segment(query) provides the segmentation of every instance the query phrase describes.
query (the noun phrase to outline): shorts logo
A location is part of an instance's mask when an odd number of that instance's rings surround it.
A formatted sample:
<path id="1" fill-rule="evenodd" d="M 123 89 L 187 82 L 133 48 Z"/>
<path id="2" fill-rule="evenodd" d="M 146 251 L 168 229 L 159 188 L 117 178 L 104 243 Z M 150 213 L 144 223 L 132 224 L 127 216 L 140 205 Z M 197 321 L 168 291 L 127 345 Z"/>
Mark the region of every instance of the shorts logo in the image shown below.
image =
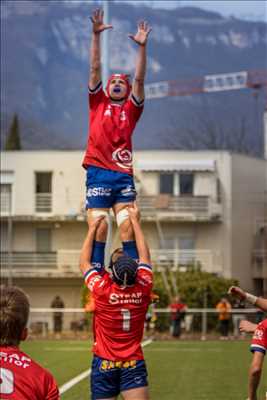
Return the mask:
<path id="1" fill-rule="evenodd" d="M 104 196 L 111 196 L 111 190 L 113 189 L 109 188 L 99 187 L 95 187 L 93 188 L 89 188 L 87 192 L 87 196 L 89 197 Z"/>
<path id="2" fill-rule="evenodd" d="M 119 167 L 124 169 L 128 169 L 132 167 L 132 153 L 128 150 L 119 148 L 113 152 L 112 155 L 112 159 Z"/>
<path id="3" fill-rule="evenodd" d="M 131 196 L 136 194 L 136 190 L 135 189 L 132 185 L 128 185 L 125 189 L 121 190 L 121 195 L 126 196 Z"/>

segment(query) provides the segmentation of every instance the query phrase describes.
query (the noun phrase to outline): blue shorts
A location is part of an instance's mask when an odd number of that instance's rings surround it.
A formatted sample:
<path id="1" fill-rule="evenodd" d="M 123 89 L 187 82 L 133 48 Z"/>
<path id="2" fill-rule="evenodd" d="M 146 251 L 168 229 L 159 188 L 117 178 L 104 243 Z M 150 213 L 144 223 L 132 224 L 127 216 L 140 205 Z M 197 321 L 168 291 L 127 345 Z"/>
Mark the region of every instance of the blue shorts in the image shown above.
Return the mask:
<path id="1" fill-rule="evenodd" d="M 88 166 L 87 171 L 86 186 L 87 190 L 86 197 L 86 209 L 93 208 L 111 208 L 115 203 L 132 202 L 136 199 L 136 192 L 133 177 L 130 175 L 116 171 L 109 170 L 93 166 Z"/>
<path id="2" fill-rule="evenodd" d="M 148 386 L 147 373 L 145 362 L 144 360 L 131 361 L 123 362 L 119 361 L 115 362 L 106 360 L 96 356 L 95 355 L 92 362 L 91 383 L 91 399 L 93 400 L 109 398 L 118 396 L 122 392 L 131 389 Z"/>

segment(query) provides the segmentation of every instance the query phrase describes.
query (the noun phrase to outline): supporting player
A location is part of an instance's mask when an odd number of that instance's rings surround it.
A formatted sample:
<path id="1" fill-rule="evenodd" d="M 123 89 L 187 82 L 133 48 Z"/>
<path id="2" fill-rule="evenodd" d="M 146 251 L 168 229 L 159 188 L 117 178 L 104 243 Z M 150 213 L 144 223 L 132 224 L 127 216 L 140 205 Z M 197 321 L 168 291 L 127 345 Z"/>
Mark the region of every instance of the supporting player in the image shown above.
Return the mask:
<path id="1" fill-rule="evenodd" d="M 267 350 L 267 318 L 257 325 L 252 323 L 249 321 L 241 321 L 240 326 L 240 330 L 243 332 L 254 333 L 251 344 L 250 349 L 253 354 L 253 356 L 249 372 L 249 377 L 248 394 L 249 396 L 247 400 L 257 400 L 257 391 L 260 381 L 262 371 L 263 367 L 264 358 Z M 233 295 L 252 304 L 260 308 L 264 311 L 267 311 L 267 299 L 255 296 L 249 293 L 247 293 L 240 288 L 235 286 L 230 287 L 228 292 Z"/>
<path id="2" fill-rule="evenodd" d="M 93 14 L 91 18 L 92 24 L 92 34 L 90 54 L 89 100 L 90 110 L 90 127 L 86 152 L 83 162 L 83 166 L 87 171 L 86 188 L 87 186 L 86 207 L 89 217 L 91 213 L 94 218 L 100 215 L 108 216 L 109 209 L 112 208 L 120 231 L 120 235 L 123 245 L 123 250 L 136 259 L 137 254 L 132 227 L 128 217 L 127 206 L 135 200 L 136 194 L 133 177 L 132 156 L 132 145 L 131 138 L 136 124 L 142 113 L 144 105 L 144 83 L 146 68 L 146 47 L 148 36 L 151 30 L 145 21 L 139 23 L 137 33 L 129 36 L 138 46 L 137 62 L 132 87 L 126 74 L 117 74 L 111 75 L 108 81 L 105 93 L 102 87 L 101 74 L 101 58 L 100 37 L 102 32 L 113 27 L 103 23 L 103 11 L 98 9 Z M 99 228 L 93 248 L 93 255 L 98 242 L 105 242 L 105 227 L 103 232 Z"/>
<path id="3" fill-rule="evenodd" d="M 139 264 L 120 249 L 118 249 L 112 254 L 110 266 L 111 274 L 100 271 L 89 262 L 91 258 L 93 242 L 98 228 L 100 226 L 101 218 L 89 221 L 89 229 L 82 248 L 80 260 L 80 268 L 84 275 L 86 284 L 93 294 L 95 302 L 94 319 L 94 343 L 93 350 L 94 356 L 92 364 L 91 384 L 92 400 L 98 400 L 102 399 L 115 400 L 120 393 L 124 400 L 149 400 L 147 372 L 141 345 L 146 313 L 151 300 L 152 280 L 152 274 L 149 250 L 142 231 L 139 220 L 139 212 L 135 204 L 128 209 L 130 221 L 135 235 L 139 257 Z"/>
<path id="4" fill-rule="evenodd" d="M 1 400 L 7 399 L 10 400 L 28 400 L 32 399 L 39 400 L 59 400 L 59 393 L 57 385 L 53 376 L 39 365 L 30 357 L 19 349 L 19 344 L 27 338 L 28 331 L 26 326 L 28 321 L 30 307 L 28 298 L 22 290 L 16 287 L 12 287 L 0 286 L 0 293 L 0 359 L 1 363 L 0 396 Z"/>

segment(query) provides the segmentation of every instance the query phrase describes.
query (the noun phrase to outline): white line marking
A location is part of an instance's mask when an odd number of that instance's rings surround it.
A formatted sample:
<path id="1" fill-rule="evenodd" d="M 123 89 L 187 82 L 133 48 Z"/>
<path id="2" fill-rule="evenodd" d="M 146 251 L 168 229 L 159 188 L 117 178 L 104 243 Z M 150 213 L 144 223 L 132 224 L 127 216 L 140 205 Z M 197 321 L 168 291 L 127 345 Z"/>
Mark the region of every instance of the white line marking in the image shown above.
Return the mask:
<path id="1" fill-rule="evenodd" d="M 62 385 L 59 389 L 59 391 L 61 395 L 63 394 L 85 378 L 89 377 L 91 373 L 91 369 L 88 369 L 69 381 Z M 149 339 L 143 342 L 142 343 L 142 347 L 144 347 L 152 343 L 152 339 Z"/>

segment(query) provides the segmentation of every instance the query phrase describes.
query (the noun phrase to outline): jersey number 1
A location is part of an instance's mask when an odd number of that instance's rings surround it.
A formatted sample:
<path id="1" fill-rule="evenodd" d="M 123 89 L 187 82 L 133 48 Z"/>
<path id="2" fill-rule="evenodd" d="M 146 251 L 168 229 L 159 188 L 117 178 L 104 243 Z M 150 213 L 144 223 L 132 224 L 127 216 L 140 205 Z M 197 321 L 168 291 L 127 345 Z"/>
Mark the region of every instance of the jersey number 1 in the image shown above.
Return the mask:
<path id="1" fill-rule="evenodd" d="M 123 318 L 123 327 L 122 325 L 123 331 L 130 331 L 130 323 L 131 315 L 129 310 L 127 309 L 121 309 L 121 311 Z"/>
<path id="2" fill-rule="evenodd" d="M 4 368 L 0 368 L 0 375 L 1 379 L 0 386 L 0 393 L 3 394 L 12 394 L 14 390 L 14 377 L 13 372 L 9 370 Z"/>

